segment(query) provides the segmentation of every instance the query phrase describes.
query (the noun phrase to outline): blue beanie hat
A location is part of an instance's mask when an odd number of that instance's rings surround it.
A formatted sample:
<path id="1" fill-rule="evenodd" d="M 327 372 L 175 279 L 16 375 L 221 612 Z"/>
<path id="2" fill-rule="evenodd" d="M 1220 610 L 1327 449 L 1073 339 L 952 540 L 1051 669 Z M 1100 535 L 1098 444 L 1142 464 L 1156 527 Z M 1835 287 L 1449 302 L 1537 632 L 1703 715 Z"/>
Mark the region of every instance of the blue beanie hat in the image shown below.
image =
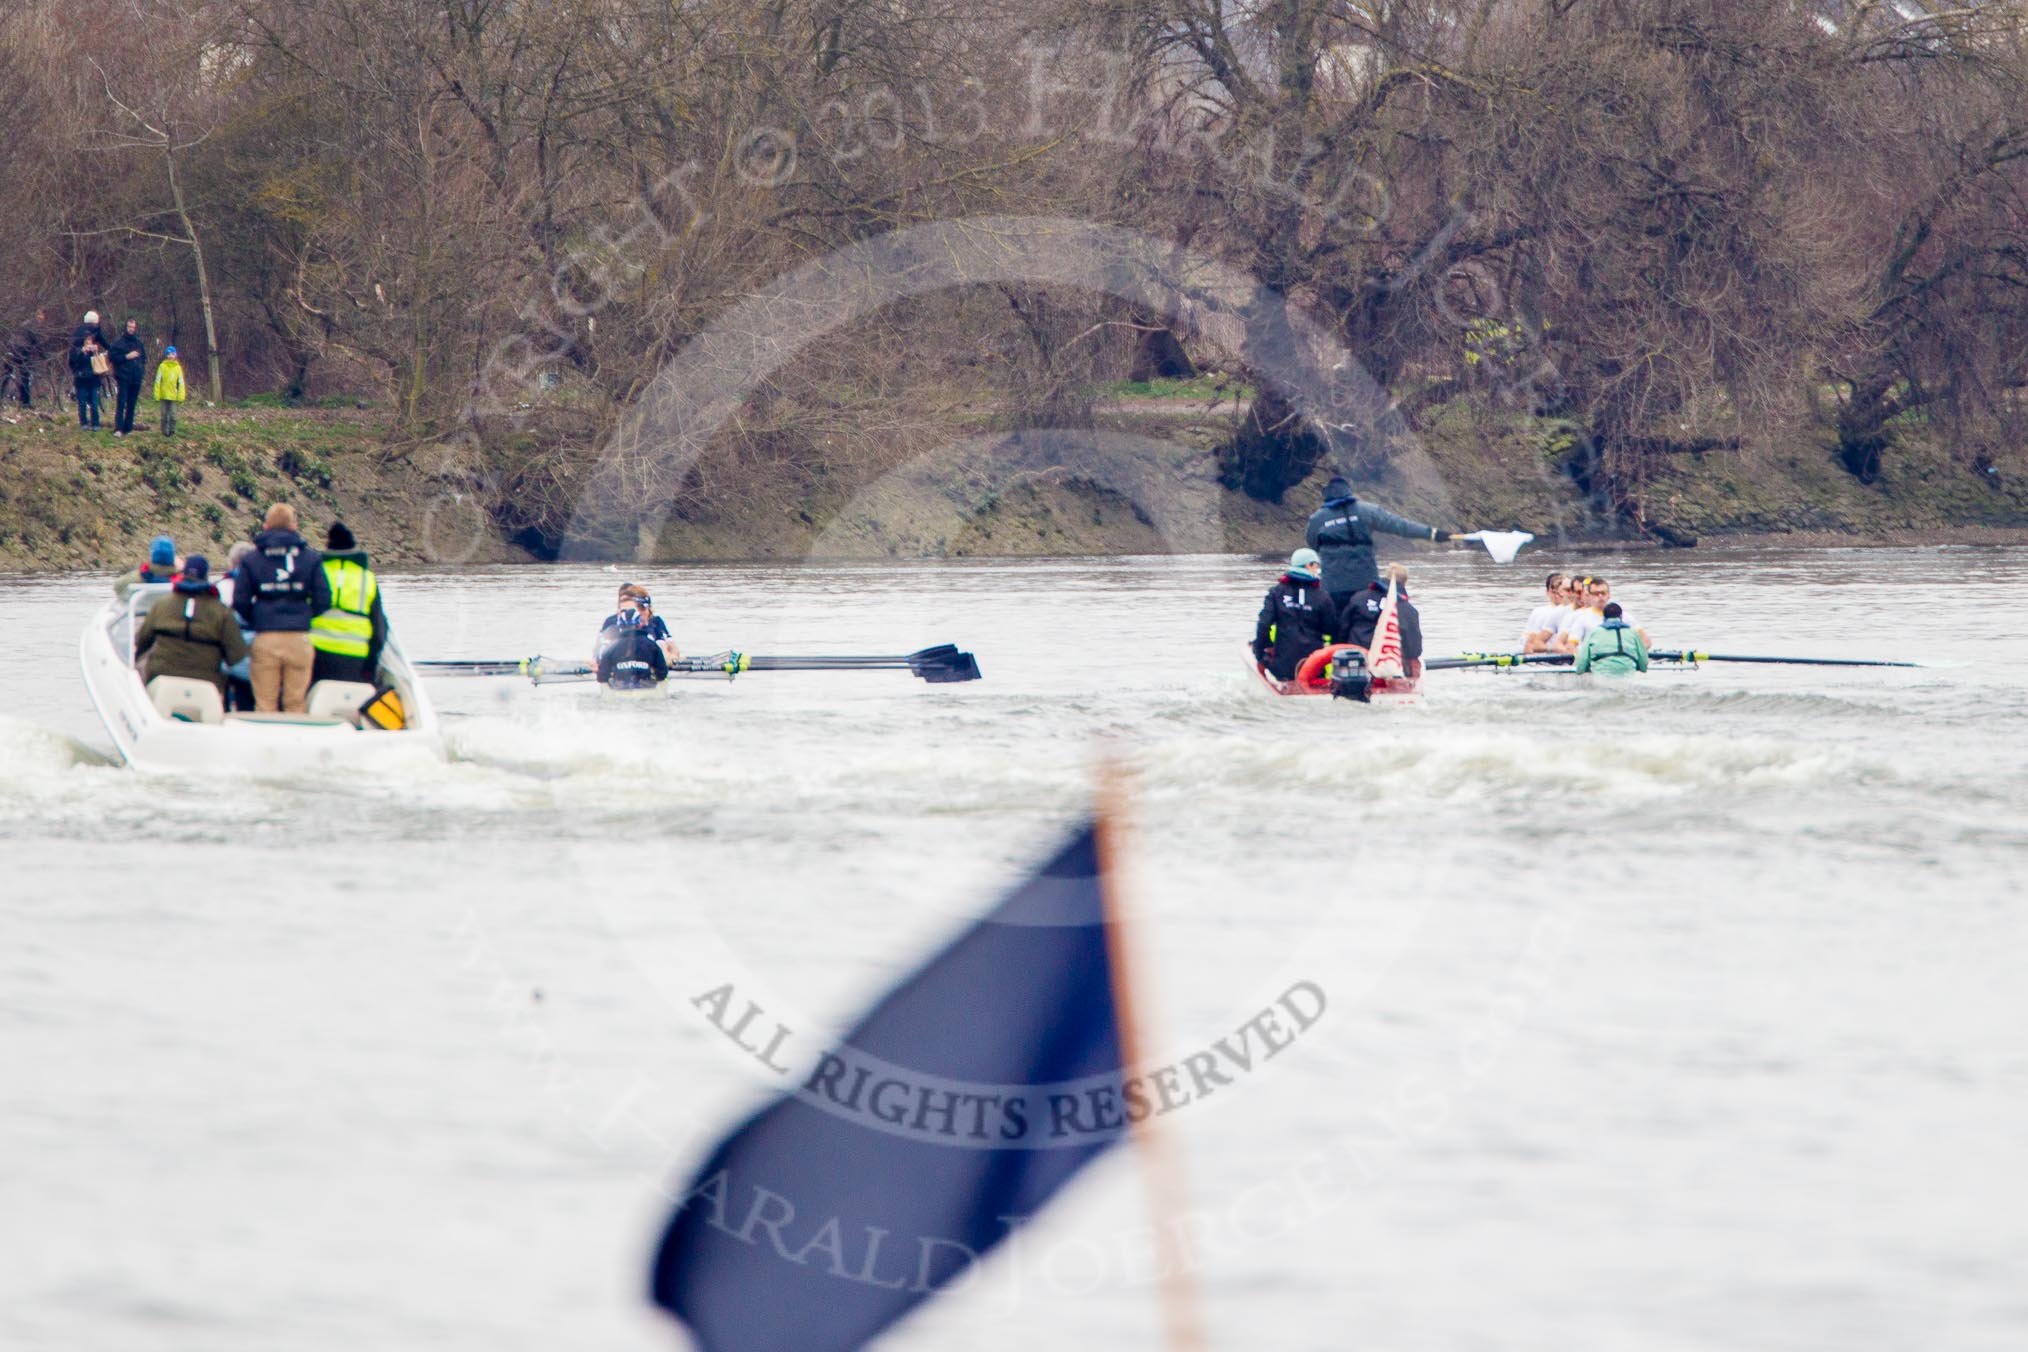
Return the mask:
<path id="1" fill-rule="evenodd" d="M 164 351 L 164 355 L 168 357 L 173 357 L 177 355 L 177 348 L 173 345 L 168 345 Z"/>
<path id="2" fill-rule="evenodd" d="M 158 535 L 151 543 L 148 564 L 173 567 L 176 562 L 174 540 L 166 535 Z"/>

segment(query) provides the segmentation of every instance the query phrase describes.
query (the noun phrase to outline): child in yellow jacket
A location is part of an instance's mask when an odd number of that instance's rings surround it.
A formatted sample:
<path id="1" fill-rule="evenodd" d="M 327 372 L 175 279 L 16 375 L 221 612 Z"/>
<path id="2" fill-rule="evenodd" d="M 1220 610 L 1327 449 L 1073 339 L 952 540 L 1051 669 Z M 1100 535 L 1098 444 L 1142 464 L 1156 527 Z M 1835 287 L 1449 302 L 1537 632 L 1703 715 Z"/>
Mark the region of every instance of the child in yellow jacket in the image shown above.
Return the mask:
<path id="1" fill-rule="evenodd" d="M 186 399 L 186 388 L 183 369 L 177 356 L 177 350 L 173 345 L 166 348 L 155 379 L 153 395 L 161 410 L 161 431 L 163 436 L 173 436 L 175 432 L 175 416 L 177 405 Z"/>

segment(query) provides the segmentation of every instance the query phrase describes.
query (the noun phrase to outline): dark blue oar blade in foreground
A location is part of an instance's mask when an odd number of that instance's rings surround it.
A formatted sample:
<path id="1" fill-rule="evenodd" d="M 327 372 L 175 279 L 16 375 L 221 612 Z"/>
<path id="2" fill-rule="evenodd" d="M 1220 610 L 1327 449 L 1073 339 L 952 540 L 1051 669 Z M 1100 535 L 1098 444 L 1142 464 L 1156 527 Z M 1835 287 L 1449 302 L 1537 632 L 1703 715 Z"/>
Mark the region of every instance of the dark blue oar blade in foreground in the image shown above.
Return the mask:
<path id="1" fill-rule="evenodd" d="M 1123 1038 L 1112 983 L 1095 826 L 1087 825 L 1044 868 L 886 996 L 802 1082 L 721 1141 L 684 1190 L 652 1267 L 652 1297 L 690 1328 L 703 1352 L 845 1352 L 862 1346 L 966 1270 L 1128 1129 L 1117 1115 L 1081 1114 L 1095 1094 L 1120 1103 Z M 1066 1119 L 1060 1110 L 1063 1094 L 1072 1095 L 1081 1113 Z"/>

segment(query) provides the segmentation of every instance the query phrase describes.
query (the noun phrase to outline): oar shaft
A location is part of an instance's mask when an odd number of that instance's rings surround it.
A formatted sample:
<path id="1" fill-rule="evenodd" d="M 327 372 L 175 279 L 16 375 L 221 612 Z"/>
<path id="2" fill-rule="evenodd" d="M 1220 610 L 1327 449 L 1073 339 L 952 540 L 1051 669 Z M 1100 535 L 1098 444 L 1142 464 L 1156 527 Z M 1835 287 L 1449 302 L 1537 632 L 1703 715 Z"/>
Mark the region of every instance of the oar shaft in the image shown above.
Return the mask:
<path id="1" fill-rule="evenodd" d="M 746 670 L 847 670 L 870 669 L 908 669 L 918 666 L 936 664 L 912 661 L 906 658 L 835 658 L 788 656 L 758 656 L 747 659 Z"/>
<path id="2" fill-rule="evenodd" d="M 812 657 L 753 657 L 744 659 L 740 670 L 812 671 L 849 671 L 904 670 L 932 684 L 955 683 L 979 679 L 980 673 L 976 659 L 968 653 L 954 651 L 927 656 L 847 658 Z"/>
<path id="3" fill-rule="evenodd" d="M 1433 659 L 1424 663 L 1425 670 L 1438 670 L 1486 667 L 1504 668 L 1526 665 L 1570 665 L 1575 659 L 1569 654 L 1466 653 L 1452 658 Z"/>
<path id="4" fill-rule="evenodd" d="M 481 677 L 522 675 L 523 663 L 519 660 L 425 660 L 412 663 L 423 675 L 453 677 L 460 676 Z"/>
<path id="5" fill-rule="evenodd" d="M 750 656 L 733 651 L 671 660 L 667 665 L 671 674 L 735 676 L 748 671 L 906 670 L 932 683 L 948 683 L 979 679 L 979 668 L 973 656 L 947 643 L 908 654 L 884 655 L 772 655 Z M 414 664 L 427 676 L 526 676 L 538 682 L 592 678 L 597 673 L 591 664 L 537 656 L 518 660 L 430 660 Z"/>
<path id="6" fill-rule="evenodd" d="M 1824 658 L 1723 654 L 1692 650 L 1664 650 L 1651 652 L 1650 661 L 1695 664 L 1709 662 L 1856 667 L 1920 668 L 1929 665 L 1921 662 L 1893 660 Z M 1575 661 L 1572 654 L 1546 654 L 1467 653 L 1451 658 L 1439 658 L 1424 663 L 1427 671 L 1486 667 L 1505 668 L 1527 665 L 1570 665 Z"/>
<path id="7" fill-rule="evenodd" d="M 1650 660 L 1693 662 L 1716 662 L 1854 667 L 1920 668 L 1924 663 L 1909 661 L 1865 659 L 1850 659 L 1721 654 L 1690 650 L 1653 652 Z"/>
<path id="8" fill-rule="evenodd" d="M 750 655 L 728 652 L 678 660 L 671 663 L 672 670 L 734 674 L 751 671 L 905 670 L 919 672 L 949 668 L 964 668 L 974 664 L 969 655 L 947 645 L 940 648 L 902 655 Z"/>

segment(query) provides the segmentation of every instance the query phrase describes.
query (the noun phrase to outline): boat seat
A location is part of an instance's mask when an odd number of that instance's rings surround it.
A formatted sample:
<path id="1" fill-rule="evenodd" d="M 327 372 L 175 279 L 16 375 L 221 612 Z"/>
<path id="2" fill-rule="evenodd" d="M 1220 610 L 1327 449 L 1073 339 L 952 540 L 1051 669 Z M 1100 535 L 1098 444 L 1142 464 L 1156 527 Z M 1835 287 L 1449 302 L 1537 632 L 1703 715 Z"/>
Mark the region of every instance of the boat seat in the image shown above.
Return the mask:
<path id="1" fill-rule="evenodd" d="M 146 688 L 154 707 L 165 718 L 185 722 L 208 724 L 219 724 L 224 718 L 223 699 L 217 687 L 208 681 L 162 676 L 149 681 Z"/>
<path id="2" fill-rule="evenodd" d="M 276 711 L 272 712 L 235 712 L 225 715 L 224 722 L 323 728 L 349 728 L 357 726 L 345 718 L 337 717 L 312 717 L 307 714 L 300 714 Z"/>
<path id="3" fill-rule="evenodd" d="M 375 696 L 376 687 L 369 683 L 322 680 L 310 685 L 306 698 L 306 714 L 313 719 L 339 719 L 356 722 L 360 707 Z"/>

